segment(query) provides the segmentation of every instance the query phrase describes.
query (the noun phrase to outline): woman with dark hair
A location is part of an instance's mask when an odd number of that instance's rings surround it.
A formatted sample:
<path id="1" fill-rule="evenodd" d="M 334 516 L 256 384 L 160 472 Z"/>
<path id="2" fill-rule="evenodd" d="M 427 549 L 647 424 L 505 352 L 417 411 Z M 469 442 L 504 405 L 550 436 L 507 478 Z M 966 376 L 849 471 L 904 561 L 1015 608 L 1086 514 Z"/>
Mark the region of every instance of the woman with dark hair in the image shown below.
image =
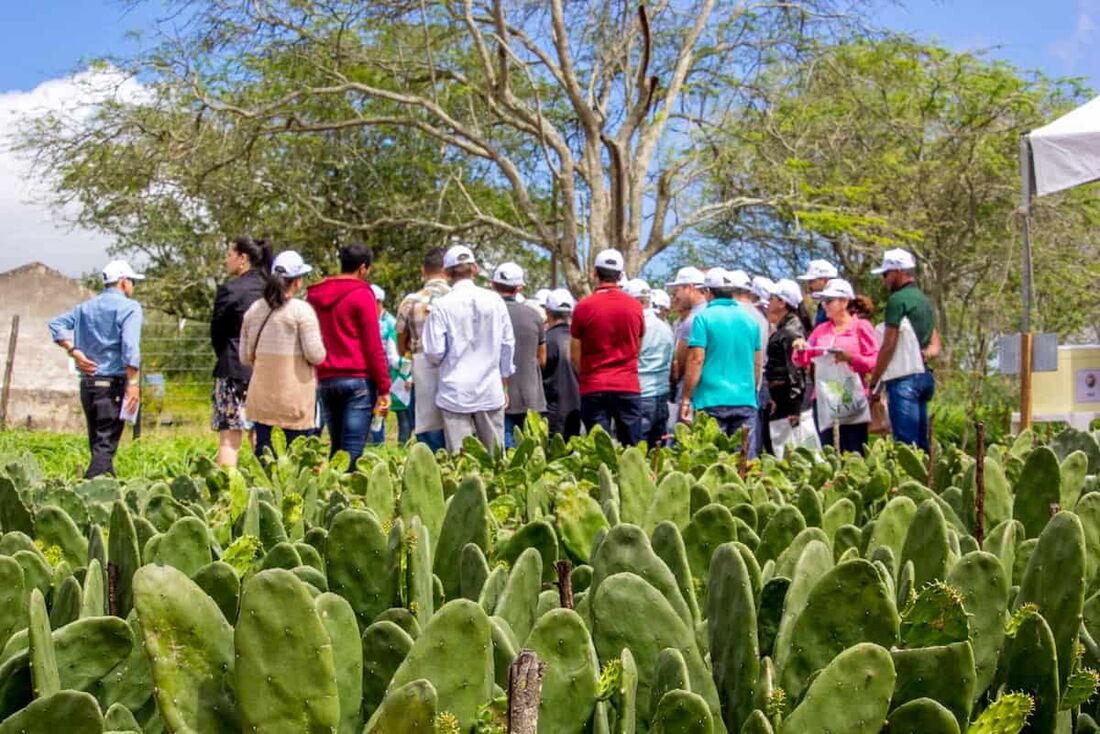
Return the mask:
<path id="1" fill-rule="evenodd" d="M 793 345 L 806 338 L 812 323 L 804 303 L 800 285 L 791 279 L 782 279 L 770 285 L 766 313 L 769 321 L 774 327 L 768 341 L 764 375 L 770 398 L 768 421 L 787 420 L 790 430 L 779 423 L 772 438 L 772 451 L 782 458 L 785 437 L 790 437 L 805 417 L 813 427 L 812 416 L 803 414 L 808 408 L 807 371 L 794 362 Z"/>
<path id="2" fill-rule="evenodd" d="M 236 466 L 244 431 L 251 430 L 251 425 L 246 416 L 245 406 L 248 384 L 253 371 L 240 360 L 240 335 L 244 315 L 254 302 L 262 296 L 272 255 L 271 246 L 265 241 L 242 235 L 228 243 L 224 260 L 224 269 L 231 278 L 217 288 L 210 327 L 211 341 L 216 357 L 213 375 L 215 379 L 212 395 L 213 408 L 211 426 L 219 434 L 218 465 L 225 466 Z"/>
<path id="3" fill-rule="evenodd" d="M 272 428 L 280 426 L 289 442 L 314 430 L 316 421 L 316 381 L 314 367 L 325 359 L 326 353 L 316 313 L 308 303 L 295 297 L 302 288 L 302 278 L 312 270 L 296 251 L 284 251 L 275 258 L 262 298 L 254 303 L 244 316 L 240 342 L 242 363 L 253 368 L 246 399 L 246 412 L 255 427 L 254 453 L 260 458 L 265 447 L 270 445 Z"/>

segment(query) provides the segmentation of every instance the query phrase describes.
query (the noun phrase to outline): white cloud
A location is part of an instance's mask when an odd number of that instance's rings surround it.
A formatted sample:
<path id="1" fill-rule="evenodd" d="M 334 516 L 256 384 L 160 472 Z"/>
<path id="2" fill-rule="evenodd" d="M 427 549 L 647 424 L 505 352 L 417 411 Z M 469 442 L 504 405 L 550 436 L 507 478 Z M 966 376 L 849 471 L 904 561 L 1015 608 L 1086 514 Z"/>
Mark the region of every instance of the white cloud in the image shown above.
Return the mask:
<path id="1" fill-rule="evenodd" d="M 48 187 L 33 174 L 30 159 L 11 149 L 12 135 L 26 117 L 54 112 L 64 114 L 70 122 L 79 125 L 94 109 L 95 105 L 112 96 L 130 100 L 141 94 L 141 86 L 136 80 L 124 77 L 117 69 L 107 67 L 86 70 L 68 77 L 46 81 L 30 91 L 15 91 L 0 93 L 0 272 L 38 260 L 73 277 L 97 269 L 105 262 L 109 238 L 101 233 L 73 228 L 70 223 L 74 211 L 55 211 L 48 204 Z"/>
<path id="2" fill-rule="evenodd" d="M 1065 64 L 1068 71 L 1073 72 L 1077 70 L 1078 65 L 1087 55 L 1091 56 L 1094 51 L 1094 44 L 1099 37 L 1097 24 L 1100 19 L 1100 0 L 1078 0 L 1074 25 L 1072 33 L 1066 37 L 1057 40 L 1050 44 L 1050 52 Z"/>

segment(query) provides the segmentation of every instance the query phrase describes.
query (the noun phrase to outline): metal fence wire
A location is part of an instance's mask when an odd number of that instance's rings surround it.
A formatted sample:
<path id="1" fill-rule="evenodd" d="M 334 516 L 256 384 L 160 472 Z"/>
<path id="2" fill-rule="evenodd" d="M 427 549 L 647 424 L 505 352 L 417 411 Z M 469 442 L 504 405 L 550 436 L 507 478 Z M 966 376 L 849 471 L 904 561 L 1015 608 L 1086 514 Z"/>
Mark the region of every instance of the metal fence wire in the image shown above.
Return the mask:
<path id="1" fill-rule="evenodd" d="M 211 407 L 212 374 L 215 358 L 210 339 L 209 324 L 203 321 L 173 318 L 163 314 L 152 314 L 145 322 L 141 343 L 143 367 L 141 424 L 143 428 L 159 430 L 195 429 L 209 424 Z"/>

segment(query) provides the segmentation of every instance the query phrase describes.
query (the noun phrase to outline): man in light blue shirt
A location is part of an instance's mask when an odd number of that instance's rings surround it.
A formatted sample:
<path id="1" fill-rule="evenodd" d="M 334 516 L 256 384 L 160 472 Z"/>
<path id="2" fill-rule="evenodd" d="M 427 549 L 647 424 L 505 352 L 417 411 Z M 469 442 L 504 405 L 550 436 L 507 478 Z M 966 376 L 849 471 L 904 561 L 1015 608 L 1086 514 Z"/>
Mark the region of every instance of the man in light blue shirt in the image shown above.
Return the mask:
<path id="1" fill-rule="evenodd" d="M 672 329 L 651 307 L 651 290 L 646 280 L 632 279 L 625 284 L 624 289 L 626 293 L 640 302 L 644 308 L 645 330 L 640 351 L 638 363 L 642 417 L 642 437 L 650 448 L 663 445 L 668 421 L 668 403 L 670 384 L 670 372 L 675 349 L 675 342 Z"/>
<path id="2" fill-rule="evenodd" d="M 140 366 L 140 343 L 143 315 L 142 306 L 132 298 L 135 282 L 144 278 L 123 261 L 114 261 L 105 266 L 101 274 L 104 290 L 97 296 L 54 318 L 49 324 L 50 337 L 71 356 L 82 374 L 80 387 L 81 403 L 85 414 L 91 458 L 85 479 L 114 472 L 113 459 L 127 418 L 136 418 L 140 396 L 137 379 Z"/>
<path id="3" fill-rule="evenodd" d="M 690 421 L 693 409 L 703 411 L 715 418 L 727 435 L 732 435 L 743 426 L 749 433 L 750 456 L 755 456 L 752 432 L 756 422 L 757 394 L 761 370 L 760 328 L 746 307 L 733 300 L 734 291 L 738 289 L 738 283 L 733 274 L 721 268 L 712 268 L 706 273 L 707 307 L 694 318 L 689 343 L 689 353 L 681 406 L 681 420 Z"/>

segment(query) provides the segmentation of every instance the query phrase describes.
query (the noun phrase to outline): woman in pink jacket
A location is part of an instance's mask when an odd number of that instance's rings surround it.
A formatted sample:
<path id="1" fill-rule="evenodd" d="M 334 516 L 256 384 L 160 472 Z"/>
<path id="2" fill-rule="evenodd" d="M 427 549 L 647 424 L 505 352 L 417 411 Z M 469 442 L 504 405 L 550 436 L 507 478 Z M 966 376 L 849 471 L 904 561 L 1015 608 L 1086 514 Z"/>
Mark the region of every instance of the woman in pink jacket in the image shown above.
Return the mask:
<path id="1" fill-rule="evenodd" d="M 822 445 L 832 445 L 834 441 L 834 425 L 839 427 L 839 446 L 842 452 L 863 452 L 867 442 L 870 417 L 868 397 L 866 393 L 866 380 L 876 363 L 879 346 L 873 325 L 868 321 L 849 313 L 849 304 L 855 297 L 851 284 L 842 279 L 831 279 L 823 290 L 815 294 L 823 303 L 827 320 L 817 326 L 806 340 L 796 340 L 793 344 L 792 362 L 804 368 L 815 362 L 815 392 L 818 403 L 818 426 Z M 836 372 L 832 367 L 839 363 L 847 365 L 859 378 L 858 394 L 839 406 L 821 404 L 824 399 L 821 378 L 823 372 Z M 822 420 L 823 416 L 839 414 L 838 418 L 826 426 Z"/>

